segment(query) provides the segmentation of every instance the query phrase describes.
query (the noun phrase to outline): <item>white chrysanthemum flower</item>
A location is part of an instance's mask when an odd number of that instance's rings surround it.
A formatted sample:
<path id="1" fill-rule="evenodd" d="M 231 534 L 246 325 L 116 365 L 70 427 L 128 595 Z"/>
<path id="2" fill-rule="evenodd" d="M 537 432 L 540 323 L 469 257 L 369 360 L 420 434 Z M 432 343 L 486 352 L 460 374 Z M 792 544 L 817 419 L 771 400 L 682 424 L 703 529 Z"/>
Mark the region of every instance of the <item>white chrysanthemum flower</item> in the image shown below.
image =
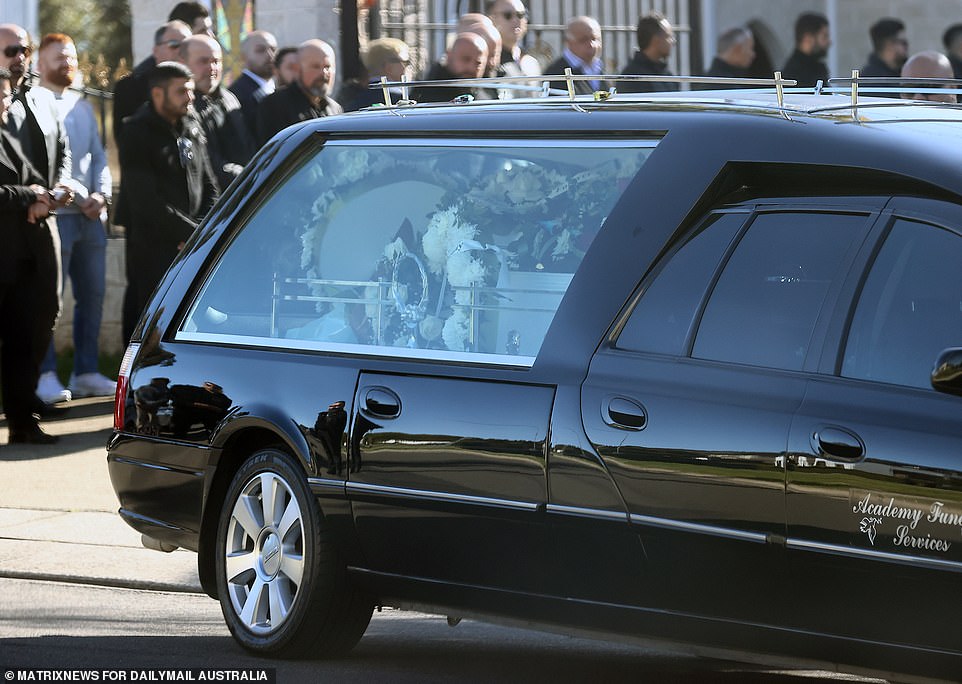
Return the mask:
<path id="1" fill-rule="evenodd" d="M 474 258 L 470 252 L 460 251 L 450 255 L 447 260 L 447 272 L 448 282 L 454 287 L 464 287 L 483 283 L 484 268 L 480 260 Z"/>
<path id="2" fill-rule="evenodd" d="M 430 270 L 437 275 L 441 274 L 446 264 L 448 250 L 447 245 L 448 233 L 457 220 L 457 211 L 454 207 L 434 213 L 422 238 L 422 248 Z"/>
<path id="3" fill-rule="evenodd" d="M 429 269 L 436 275 L 442 275 L 448 267 L 448 258 L 458 247 L 465 240 L 473 239 L 477 232 L 477 226 L 461 222 L 457 207 L 450 207 L 433 215 L 429 223 L 427 230 L 422 238 L 422 247 Z"/>
<path id="4" fill-rule="evenodd" d="M 472 291 L 465 289 L 458 289 L 455 293 L 454 299 L 456 304 L 464 306 L 468 306 L 472 304 Z"/>
<path id="5" fill-rule="evenodd" d="M 305 270 L 311 264 L 313 253 L 314 229 L 307 229 L 301 236 L 302 250 L 300 267 Z"/>
<path id="6" fill-rule="evenodd" d="M 461 309 L 457 309 L 452 314 L 445 322 L 442 331 L 442 339 L 445 345 L 449 350 L 456 351 L 464 351 L 468 340 L 468 328 L 469 320 L 467 312 Z"/>
<path id="7" fill-rule="evenodd" d="M 478 230 L 477 226 L 473 224 L 460 222 L 460 216 L 457 216 L 457 221 L 450 229 L 447 238 L 447 254 L 450 254 L 459 248 L 464 241 L 473 240 L 476 236 Z"/>
<path id="8" fill-rule="evenodd" d="M 326 215 L 331 203 L 337 198 L 333 191 L 328 190 L 320 195 L 313 203 L 311 209 L 312 216 L 315 220 L 319 220 Z"/>
<path id="9" fill-rule="evenodd" d="M 345 150 L 338 155 L 336 185 L 340 186 L 355 182 L 365 175 L 368 169 L 368 154 L 366 150 L 351 149 Z"/>

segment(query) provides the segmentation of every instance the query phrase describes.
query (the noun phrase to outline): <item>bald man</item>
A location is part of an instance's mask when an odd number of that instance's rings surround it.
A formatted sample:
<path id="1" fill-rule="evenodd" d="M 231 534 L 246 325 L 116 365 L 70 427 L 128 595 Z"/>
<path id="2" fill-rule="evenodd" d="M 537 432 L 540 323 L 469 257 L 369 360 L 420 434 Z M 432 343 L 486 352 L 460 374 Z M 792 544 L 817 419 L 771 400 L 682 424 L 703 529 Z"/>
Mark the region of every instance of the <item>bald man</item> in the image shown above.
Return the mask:
<path id="1" fill-rule="evenodd" d="M 231 85 L 229 89 L 237 98 L 240 104 L 252 137 L 257 136 L 257 109 L 261 100 L 273 93 L 277 85 L 273 78 L 274 70 L 273 62 L 277 49 L 277 41 L 273 34 L 262 30 L 256 30 L 247 34 L 241 43 L 241 51 L 245 65 L 243 72 Z"/>
<path id="2" fill-rule="evenodd" d="M 156 64 L 167 61 L 176 61 L 181 42 L 192 35 L 190 27 L 182 21 L 172 20 L 155 30 L 152 54 L 135 67 L 132 72 L 118 81 L 115 86 L 113 105 L 113 131 L 115 140 L 119 145 L 124 119 L 136 112 L 141 105 L 150 100 L 150 89 L 148 83 L 148 74 Z"/>
<path id="3" fill-rule="evenodd" d="M 465 32 L 457 35 L 446 53 L 444 63 L 438 62 L 433 64 L 425 80 L 438 80 L 473 79 L 483 77 L 487 64 L 487 44 L 481 36 L 475 33 Z M 420 102 L 447 102 L 461 95 L 470 95 L 476 99 L 491 99 L 489 94 L 483 89 L 471 86 L 460 88 L 441 86 L 426 86 L 415 91 L 414 99 Z"/>
<path id="4" fill-rule="evenodd" d="M 71 178 L 72 164 L 66 142 L 65 130 L 60 120 L 58 108 L 52 93 L 47 89 L 31 87 L 26 78 L 32 49 L 27 31 L 16 24 L 0 24 L 0 66 L 9 70 L 11 74 L 10 83 L 14 96 L 8 108 L 7 130 L 18 139 L 25 155 L 44 178 L 46 187 L 51 188 L 61 184 L 79 188 Z"/>
<path id="5" fill-rule="evenodd" d="M 906 61 L 901 70 L 900 77 L 905 78 L 925 78 L 948 79 L 954 78 L 954 73 L 951 62 L 946 56 L 935 51 L 924 51 L 914 55 Z M 957 103 L 957 97 L 952 90 L 944 93 L 902 93 L 901 98 L 949 103 Z"/>
<path id="6" fill-rule="evenodd" d="M 298 78 L 286 87 L 279 89 L 261 101 L 257 115 L 258 144 L 262 145 L 276 133 L 290 125 L 310 119 L 341 114 L 344 110 L 329 94 L 334 83 L 336 72 L 335 52 L 330 45 L 320 39 L 310 39 L 298 46 Z"/>
<path id="7" fill-rule="evenodd" d="M 567 21 L 565 32 L 565 47 L 561 56 L 549 65 L 544 72 L 547 76 L 565 74 L 565 69 L 570 68 L 573 75 L 599 75 L 603 73 L 603 65 L 600 58 L 602 45 L 600 25 L 594 18 L 587 16 L 577 16 Z M 589 94 L 598 90 L 607 90 L 607 85 L 601 78 L 584 81 L 574 81 L 575 92 L 579 94 Z"/>
<path id="8" fill-rule="evenodd" d="M 254 144 L 238 100 L 234 94 L 222 86 L 222 50 L 218 41 L 206 34 L 195 34 L 182 42 L 179 52 L 179 61 L 187 67 L 194 76 L 195 90 L 194 110 L 201 123 L 207 142 L 208 155 L 220 188 L 225 189 L 242 170 L 254 153 Z"/>
<path id="9" fill-rule="evenodd" d="M 500 33 L 490 18 L 482 13 L 468 13 L 461 16 L 456 27 L 456 34 L 467 33 L 474 33 L 482 37 L 486 41 L 488 52 L 487 65 L 484 76 L 493 77 L 504 71 L 500 69 L 501 63 L 502 42 Z"/>

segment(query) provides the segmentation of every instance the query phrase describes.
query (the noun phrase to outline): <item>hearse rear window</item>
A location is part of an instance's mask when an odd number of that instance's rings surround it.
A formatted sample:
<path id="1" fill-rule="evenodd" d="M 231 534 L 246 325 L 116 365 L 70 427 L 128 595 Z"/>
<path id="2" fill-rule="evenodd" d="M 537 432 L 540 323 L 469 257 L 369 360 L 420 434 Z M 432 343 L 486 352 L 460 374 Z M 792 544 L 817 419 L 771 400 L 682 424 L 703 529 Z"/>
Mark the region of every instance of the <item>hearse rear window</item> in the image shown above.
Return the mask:
<path id="1" fill-rule="evenodd" d="M 537 354 L 556 310 L 585 253 L 623 191 L 653 150 L 655 142 L 570 141 L 422 141 L 330 142 L 279 186 L 224 249 L 182 325 L 177 339 L 357 353 L 530 365 Z"/>

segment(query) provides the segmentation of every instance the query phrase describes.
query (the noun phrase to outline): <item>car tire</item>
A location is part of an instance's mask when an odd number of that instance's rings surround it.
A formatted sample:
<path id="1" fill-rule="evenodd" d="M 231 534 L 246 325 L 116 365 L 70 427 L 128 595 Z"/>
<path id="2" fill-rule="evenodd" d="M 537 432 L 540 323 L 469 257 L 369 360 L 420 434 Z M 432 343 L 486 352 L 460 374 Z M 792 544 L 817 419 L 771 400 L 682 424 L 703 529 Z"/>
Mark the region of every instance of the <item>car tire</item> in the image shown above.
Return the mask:
<path id="1" fill-rule="evenodd" d="M 347 578 L 345 561 L 335 544 L 318 504 L 297 461 L 284 450 L 270 448 L 256 452 L 244 462 L 230 484 L 219 518 L 215 550 L 218 593 L 223 615 L 232 635 L 244 648 L 256 654 L 287 658 L 308 657 L 332 657 L 344 654 L 356 644 L 366 629 L 374 607 L 370 599 L 351 587 Z"/>

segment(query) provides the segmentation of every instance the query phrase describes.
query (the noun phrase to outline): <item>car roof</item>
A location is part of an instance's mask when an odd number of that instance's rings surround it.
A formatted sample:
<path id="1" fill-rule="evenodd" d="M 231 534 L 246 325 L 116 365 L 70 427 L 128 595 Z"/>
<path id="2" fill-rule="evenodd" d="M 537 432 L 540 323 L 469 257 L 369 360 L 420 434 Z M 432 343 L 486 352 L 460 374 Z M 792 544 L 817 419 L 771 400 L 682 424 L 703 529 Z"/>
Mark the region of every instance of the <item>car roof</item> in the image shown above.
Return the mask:
<path id="1" fill-rule="evenodd" d="M 857 167 L 896 174 L 930 183 L 962 199 L 962 170 L 957 162 L 962 151 L 962 105 L 877 97 L 854 98 L 839 94 L 816 94 L 811 90 L 785 92 L 781 97 L 772 89 L 641 94 L 614 94 L 599 100 L 590 95 L 571 98 L 563 96 L 373 107 L 341 116 L 314 119 L 286 130 L 318 134 L 328 137 L 448 137 L 468 133 L 475 136 L 532 139 L 599 137 L 634 139 L 645 137 L 662 140 L 658 148 L 670 147 L 677 162 L 720 166 L 729 161 Z"/>

